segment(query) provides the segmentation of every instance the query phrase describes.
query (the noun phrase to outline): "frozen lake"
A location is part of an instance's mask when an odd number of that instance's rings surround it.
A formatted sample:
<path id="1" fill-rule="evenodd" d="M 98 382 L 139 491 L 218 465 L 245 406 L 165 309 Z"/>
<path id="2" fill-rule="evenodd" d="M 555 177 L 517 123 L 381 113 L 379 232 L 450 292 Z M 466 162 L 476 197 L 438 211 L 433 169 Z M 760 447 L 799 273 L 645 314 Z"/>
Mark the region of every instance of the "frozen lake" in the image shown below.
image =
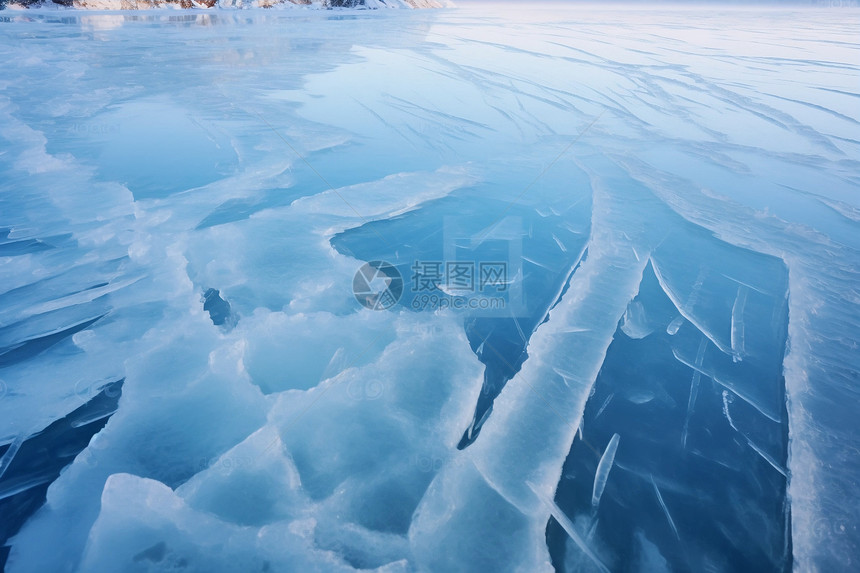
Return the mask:
<path id="1" fill-rule="evenodd" d="M 10 573 L 150 571 L 489 571 L 851 571 L 860 567 L 860 22 L 858 8 L 752 9 L 466 3 L 455 10 L 171 10 L 113 13 L 60 10 L 0 11 L 0 518 L 0 561 Z"/>

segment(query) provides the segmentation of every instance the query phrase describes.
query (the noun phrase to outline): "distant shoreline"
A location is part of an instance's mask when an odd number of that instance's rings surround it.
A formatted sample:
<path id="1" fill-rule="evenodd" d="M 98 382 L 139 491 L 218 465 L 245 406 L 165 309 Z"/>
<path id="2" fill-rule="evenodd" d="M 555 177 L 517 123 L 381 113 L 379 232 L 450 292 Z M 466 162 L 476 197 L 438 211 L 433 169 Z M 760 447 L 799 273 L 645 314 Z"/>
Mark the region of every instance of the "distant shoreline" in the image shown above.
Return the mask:
<path id="1" fill-rule="evenodd" d="M 124 11 L 170 9 L 199 9 L 203 10 L 216 9 L 236 10 L 241 9 L 284 9 L 323 10 L 341 9 L 358 10 L 395 9 L 429 9 L 449 7 L 453 4 L 444 0 L 11 0 L 0 0 L 0 10 L 53 9 L 99 11 Z"/>

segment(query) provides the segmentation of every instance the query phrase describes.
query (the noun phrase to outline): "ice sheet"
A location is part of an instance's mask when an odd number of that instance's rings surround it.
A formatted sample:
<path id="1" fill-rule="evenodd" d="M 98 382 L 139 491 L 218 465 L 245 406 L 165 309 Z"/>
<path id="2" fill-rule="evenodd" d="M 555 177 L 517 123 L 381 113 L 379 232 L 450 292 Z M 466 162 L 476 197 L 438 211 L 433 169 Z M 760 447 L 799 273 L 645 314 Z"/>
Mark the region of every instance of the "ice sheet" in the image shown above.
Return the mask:
<path id="1" fill-rule="evenodd" d="M 0 12 L 0 449 L 0 499 L 18 512 L 0 528 L 9 543 L 8 572 L 217 570 L 389 571 L 756 570 L 841 571 L 860 563 L 860 522 L 857 447 L 860 226 L 856 9 L 612 9 L 584 6 L 467 4 L 461 9 L 436 11 L 161 11 L 115 14 L 38 10 Z M 486 299 L 443 284 L 424 290 L 434 266 L 452 262 L 508 264 L 491 294 L 506 303 L 493 314 L 468 305 Z M 368 261 L 386 261 L 403 276 L 402 299 L 388 311 L 368 311 L 353 294 L 354 273 Z M 615 434 L 624 437 L 592 513 L 601 457 Z M 124 387 L 119 404 L 101 400 L 120 379 Z M 52 463 L 26 468 L 41 447 Z"/>

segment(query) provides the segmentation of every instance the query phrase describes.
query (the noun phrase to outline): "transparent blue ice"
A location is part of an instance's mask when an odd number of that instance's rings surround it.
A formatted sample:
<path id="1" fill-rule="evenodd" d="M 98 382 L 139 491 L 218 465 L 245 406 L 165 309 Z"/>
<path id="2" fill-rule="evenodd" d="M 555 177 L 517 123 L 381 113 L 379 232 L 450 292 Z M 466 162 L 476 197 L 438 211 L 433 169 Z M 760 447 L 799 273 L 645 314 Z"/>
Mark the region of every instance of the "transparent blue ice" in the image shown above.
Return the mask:
<path id="1" fill-rule="evenodd" d="M 474 3 L 455 9 L 419 11 L 163 11 L 159 12 L 0 11 L 0 501 L 0 533 L 8 538 L 8 572 L 207 571 L 850 571 L 860 562 L 860 426 L 860 88 L 860 13 L 856 9 L 620 8 Z M 366 309 L 355 274 L 367 262 L 388 263 L 403 280 L 395 305 Z M 478 287 L 433 283 L 433 264 L 502 265 L 505 280 Z M 367 274 L 369 289 L 384 290 L 391 277 Z"/>

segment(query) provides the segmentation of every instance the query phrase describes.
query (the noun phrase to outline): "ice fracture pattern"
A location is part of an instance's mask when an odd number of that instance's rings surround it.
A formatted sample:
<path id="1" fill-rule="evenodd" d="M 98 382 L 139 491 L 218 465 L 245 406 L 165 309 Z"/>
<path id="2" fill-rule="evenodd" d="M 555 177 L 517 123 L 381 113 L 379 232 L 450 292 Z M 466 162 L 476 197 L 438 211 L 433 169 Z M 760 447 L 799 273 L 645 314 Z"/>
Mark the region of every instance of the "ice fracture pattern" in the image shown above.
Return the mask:
<path id="1" fill-rule="evenodd" d="M 0 559 L 9 573 L 146 571 L 615 572 L 851 571 L 860 567 L 860 425 L 860 165 L 857 9 L 608 8 L 562 5 L 469 5 L 443 10 L 96 13 L 40 10 L 0 12 L 0 430 Z"/>

